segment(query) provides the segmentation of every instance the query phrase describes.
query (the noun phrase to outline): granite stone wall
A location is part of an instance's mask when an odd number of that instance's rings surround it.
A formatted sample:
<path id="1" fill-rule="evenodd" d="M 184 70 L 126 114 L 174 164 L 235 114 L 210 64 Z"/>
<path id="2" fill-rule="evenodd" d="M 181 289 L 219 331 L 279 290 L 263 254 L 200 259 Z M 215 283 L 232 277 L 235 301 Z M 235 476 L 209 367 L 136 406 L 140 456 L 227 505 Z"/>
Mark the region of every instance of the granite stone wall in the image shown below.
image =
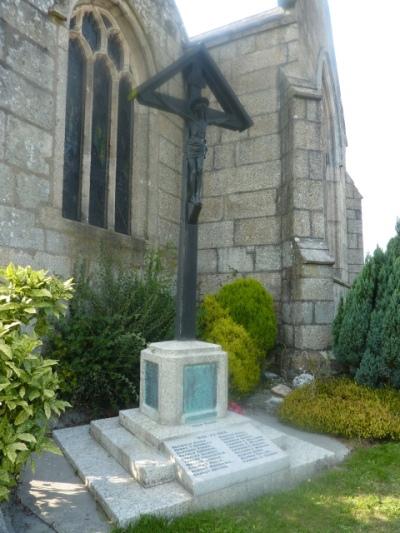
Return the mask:
<path id="1" fill-rule="evenodd" d="M 129 263 L 141 263 L 146 245 L 168 244 L 177 245 L 179 208 L 182 135 L 183 126 L 179 119 L 135 105 L 134 122 L 134 151 L 132 183 L 132 219 L 131 236 L 119 234 L 109 225 L 107 230 L 87 224 L 87 210 L 82 206 L 82 222 L 64 219 L 61 214 L 63 177 L 65 107 L 69 30 L 69 20 L 77 2 L 70 0 L 2 0 L 0 4 L 0 258 L 2 264 L 12 261 L 47 269 L 65 276 L 70 275 L 77 259 L 96 260 L 101 244 L 112 254 Z M 124 3 L 102 0 L 95 4 L 109 11 L 117 22 L 134 58 L 133 80 L 137 85 L 177 58 L 182 53 L 182 42 L 186 36 L 175 6 L 170 0 L 159 0 L 155 9 L 155 3 L 149 0 L 130 0 Z M 171 94 L 182 94 L 180 81 L 172 81 L 166 89 Z"/>

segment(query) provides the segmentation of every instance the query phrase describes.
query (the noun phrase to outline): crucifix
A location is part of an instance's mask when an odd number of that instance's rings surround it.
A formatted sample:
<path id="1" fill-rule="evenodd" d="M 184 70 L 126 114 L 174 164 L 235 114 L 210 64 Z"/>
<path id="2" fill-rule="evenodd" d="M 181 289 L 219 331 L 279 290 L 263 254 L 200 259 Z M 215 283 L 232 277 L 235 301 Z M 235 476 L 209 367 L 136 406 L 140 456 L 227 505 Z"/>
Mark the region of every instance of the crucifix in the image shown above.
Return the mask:
<path id="1" fill-rule="evenodd" d="M 207 152 L 206 131 L 209 124 L 232 130 L 243 131 L 252 125 L 252 121 L 204 45 L 198 45 L 187 51 L 182 57 L 138 87 L 132 93 L 132 98 L 136 98 L 141 104 L 177 115 L 185 120 L 185 135 L 183 161 L 183 175 L 181 195 L 181 219 L 177 287 L 175 339 L 180 340 L 190 340 L 196 338 L 196 304 L 198 221 L 202 205 L 203 167 Z M 178 73 L 182 73 L 185 86 L 185 96 L 182 100 L 163 93 L 157 90 Z M 207 85 L 214 95 L 222 110 L 217 110 L 210 107 L 209 100 L 201 94 Z"/>

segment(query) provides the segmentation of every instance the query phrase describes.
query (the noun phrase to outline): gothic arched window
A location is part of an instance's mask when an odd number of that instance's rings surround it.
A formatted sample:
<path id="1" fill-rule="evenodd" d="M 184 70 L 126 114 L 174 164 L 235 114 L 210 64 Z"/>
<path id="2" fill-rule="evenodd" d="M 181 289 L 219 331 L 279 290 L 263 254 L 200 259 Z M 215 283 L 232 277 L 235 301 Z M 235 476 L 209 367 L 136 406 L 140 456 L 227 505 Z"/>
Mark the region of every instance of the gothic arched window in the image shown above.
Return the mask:
<path id="1" fill-rule="evenodd" d="M 62 213 L 65 218 L 87 222 L 98 227 L 114 229 L 119 233 L 130 234 L 130 217 L 133 132 L 133 105 L 129 100 L 129 94 L 132 88 L 130 60 L 128 50 L 118 27 L 109 14 L 96 7 L 86 7 L 78 10 L 71 19 L 68 58 L 64 163 L 63 202 Z"/>

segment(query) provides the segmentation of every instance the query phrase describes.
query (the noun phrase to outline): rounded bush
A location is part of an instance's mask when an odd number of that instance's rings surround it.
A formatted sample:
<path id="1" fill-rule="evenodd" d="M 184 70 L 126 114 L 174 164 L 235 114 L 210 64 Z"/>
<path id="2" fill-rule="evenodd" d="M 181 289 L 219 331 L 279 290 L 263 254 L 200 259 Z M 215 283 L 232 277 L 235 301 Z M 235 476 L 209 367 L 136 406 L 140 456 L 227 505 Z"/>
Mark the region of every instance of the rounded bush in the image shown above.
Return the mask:
<path id="1" fill-rule="evenodd" d="M 228 312 L 230 317 L 238 324 L 242 325 L 257 345 L 262 354 L 269 351 L 275 344 L 277 333 L 277 324 L 273 301 L 272 297 L 258 281 L 254 279 L 237 279 L 231 283 L 223 286 L 216 295 L 217 302 Z"/>
<path id="2" fill-rule="evenodd" d="M 260 371 L 260 352 L 257 346 L 253 340 L 242 326 L 234 322 L 230 317 L 218 319 L 207 333 L 204 340 L 218 344 L 228 353 L 229 381 L 231 393 L 244 394 L 251 392 L 257 385 L 259 381 Z"/>
<path id="3" fill-rule="evenodd" d="M 317 380 L 312 384 L 304 386 L 292 392 L 284 401 L 279 410 L 279 415 L 281 419 L 303 429 L 351 438 L 378 439 L 389 439 L 398 440 L 400 436 L 400 393 L 392 389 L 372 389 L 358 384 L 346 378 L 332 379 Z"/>

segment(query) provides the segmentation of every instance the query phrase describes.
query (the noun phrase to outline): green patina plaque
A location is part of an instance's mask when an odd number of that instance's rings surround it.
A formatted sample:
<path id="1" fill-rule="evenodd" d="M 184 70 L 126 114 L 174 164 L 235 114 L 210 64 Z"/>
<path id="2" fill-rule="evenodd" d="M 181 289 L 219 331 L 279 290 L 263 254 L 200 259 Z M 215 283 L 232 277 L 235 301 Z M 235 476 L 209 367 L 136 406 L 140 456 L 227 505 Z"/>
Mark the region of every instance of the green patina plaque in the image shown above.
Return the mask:
<path id="1" fill-rule="evenodd" d="M 145 361 L 145 395 L 144 400 L 147 405 L 155 409 L 158 409 L 158 379 L 159 369 L 158 364 L 149 361 Z"/>
<path id="2" fill-rule="evenodd" d="M 188 365 L 184 367 L 183 384 L 183 410 L 184 414 L 189 415 L 200 413 L 204 416 L 215 415 L 217 387 L 217 363 L 206 364 Z M 188 417 L 193 419 L 193 416 Z"/>

